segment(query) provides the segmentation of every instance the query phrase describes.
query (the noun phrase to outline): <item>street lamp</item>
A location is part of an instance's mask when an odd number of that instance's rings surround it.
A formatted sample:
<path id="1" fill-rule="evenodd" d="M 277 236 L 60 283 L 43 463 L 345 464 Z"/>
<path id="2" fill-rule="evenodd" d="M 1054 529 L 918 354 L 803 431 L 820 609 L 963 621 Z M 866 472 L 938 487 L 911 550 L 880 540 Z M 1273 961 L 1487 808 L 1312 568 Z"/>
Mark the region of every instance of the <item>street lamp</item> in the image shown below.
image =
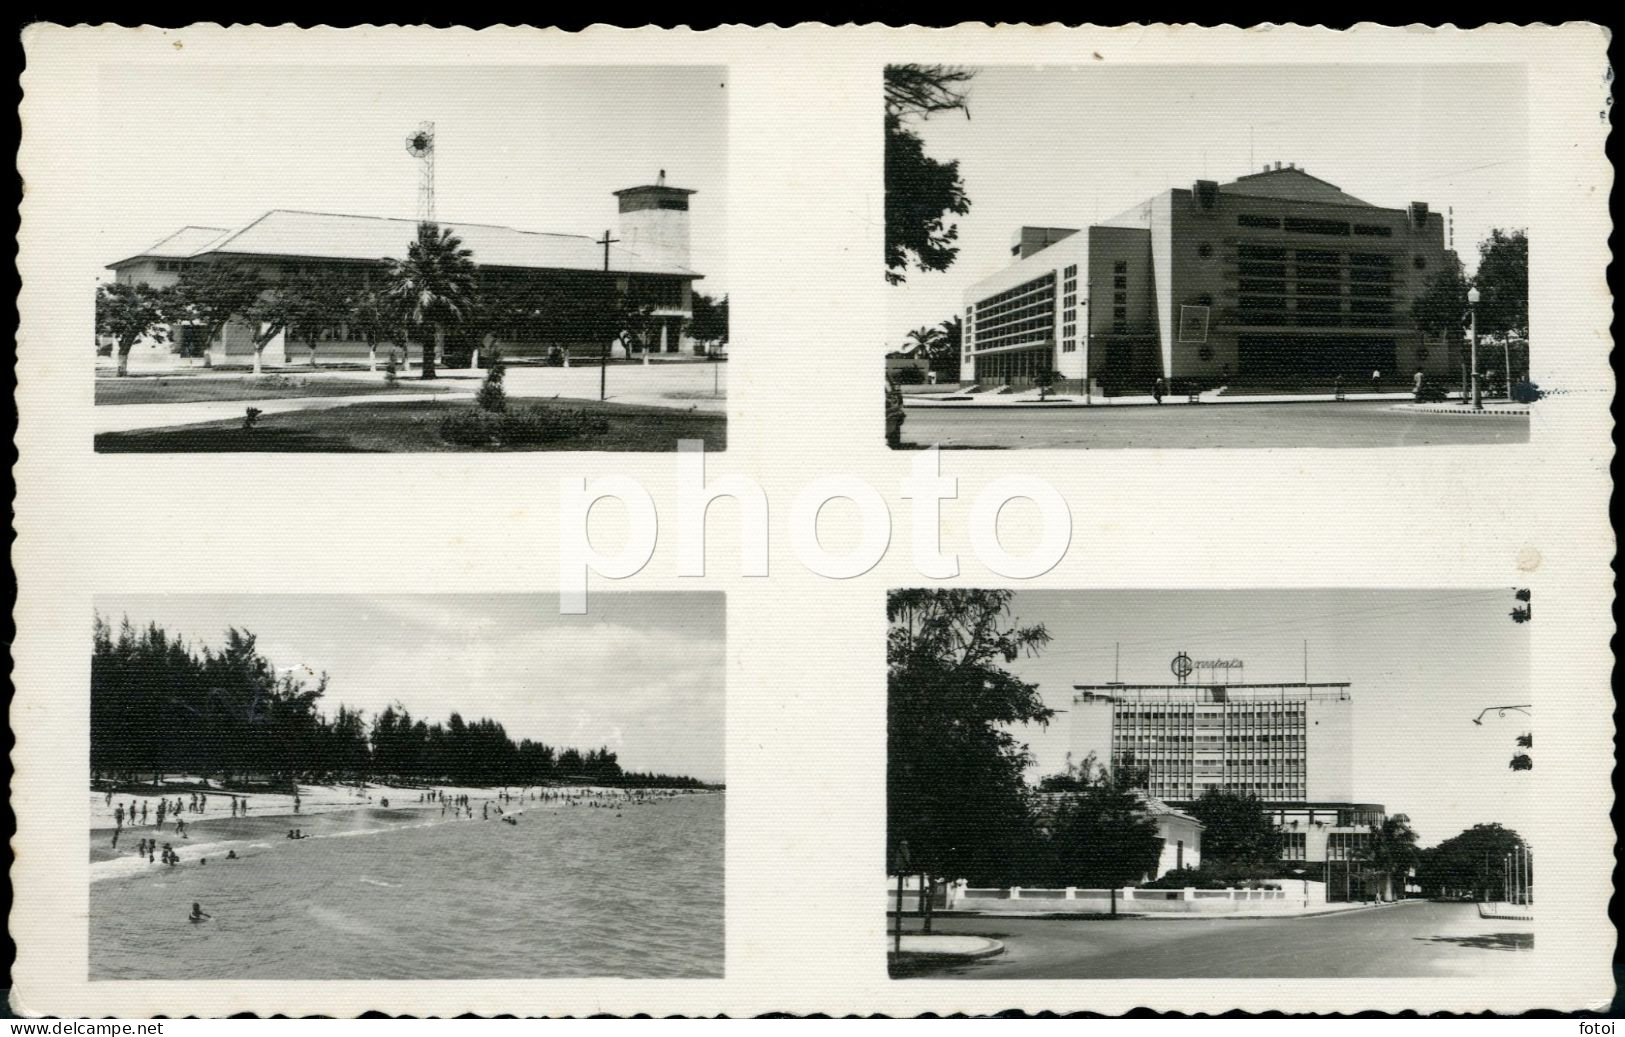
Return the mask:
<path id="1" fill-rule="evenodd" d="M 1467 295 L 1470 306 L 1470 316 L 1471 320 L 1470 331 L 1471 352 L 1470 356 L 1471 372 L 1471 390 L 1474 410 L 1483 410 L 1479 370 L 1477 362 L 1476 308 L 1481 298 L 1481 292 L 1475 287 L 1470 288 Z"/>

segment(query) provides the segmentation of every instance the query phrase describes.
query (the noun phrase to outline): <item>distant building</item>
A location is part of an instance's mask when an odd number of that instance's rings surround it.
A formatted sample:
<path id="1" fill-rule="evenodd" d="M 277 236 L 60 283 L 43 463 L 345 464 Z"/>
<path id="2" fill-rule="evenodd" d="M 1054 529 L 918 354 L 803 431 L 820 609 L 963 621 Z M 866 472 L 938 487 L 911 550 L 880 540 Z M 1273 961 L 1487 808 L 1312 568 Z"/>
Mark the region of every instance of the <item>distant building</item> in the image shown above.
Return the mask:
<path id="1" fill-rule="evenodd" d="M 1326 881 L 1331 899 L 1355 898 L 1362 890 L 1359 863 L 1375 829 L 1386 819 L 1382 804 L 1352 802 L 1353 700 L 1348 683 L 1268 683 L 1262 684 L 1076 685 L 1071 712 L 1072 755 L 1081 760 L 1092 754 L 1119 774 L 1132 767 L 1145 779 L 1148 796 L 1179 812 L 1187 812 L 1207 789 L 1218 789 L 1254 796 L 1272 816 L 1285 837 L 1281 866 L 1307 879 Z"/>
<path id="2" fill-rule="evenodd" d="M 1364 387 L 1379 370 L 1386 385 L 1407 388 L 1417 368 L 1438 379 L 1459 375 L 1459 336 L 1425 336 L 1415 328 L 1409 311 L 1430 277 L 1458 264 L 1444 242 L 1444 220 L 1420 201 L 1401 208 L 1379 208 L 1299 169 L 1277 165 L 1226 183 L 1198 179 L 1191 187 L 1167 190 L 1121 215 L 1085 229 L 1022 226 L 1014 235 L 1011 264 L 966 290 L 960 379 L 987 385 L 1029 386 L 1040 369 L 1103 392 L 1146 392 L 1157 377 L 1201 387 L 1220 385 L 1281 391 L 1328 388 L 1337 376 Z"/>
<path id="3" fill-rule="evenodd" d="M 689 268 L 689 198 L 695 191 L 665 185 L 663 172 L 657 183 L 616 191 L 619 211 L 618 241 L 609 248 L 609 273 L 604 274 L 604 246 L 589 236 L 530 232 L 503 226 L 438 221 L 460 238 L 482 271 L 520 280 L 604 276 L 653 303 L 656 325 L 645 348 L 657 353 L 706 352 L 683 332 L 692 314 L 692 284 L 703 276 Z M 384 268 L 386 260 L 403 258 L 417 231 L 417 221 L 275 209 L 239 228 L 186 227 L 137 254 L 108 265 L 118 282 L 173 286 L 188 267 L 229 258 L 250 263 L 267 282 L 297 273 L 320 274 Z M 253 328 L 234 322 L 211 342 L 199 341 L 202 328 L 173 328 L 173 343 L 156 347 L 195 357 L 207 353 L 214 362 L 250 360 L 253 355 Z M 317 344 L 323 360 L 366 359 L 366 343 L 343 326 Z M 600 349 L 599 342 L 536 342 L 502 339 L 503 352 L 511 358 L 543 354 L 549 347 Z M 265 347 L 266 363 L 304 362 L 307 345 L 284 334 Z M 407 343 L 409 357 L 420 356 L 421 343 Z"/>

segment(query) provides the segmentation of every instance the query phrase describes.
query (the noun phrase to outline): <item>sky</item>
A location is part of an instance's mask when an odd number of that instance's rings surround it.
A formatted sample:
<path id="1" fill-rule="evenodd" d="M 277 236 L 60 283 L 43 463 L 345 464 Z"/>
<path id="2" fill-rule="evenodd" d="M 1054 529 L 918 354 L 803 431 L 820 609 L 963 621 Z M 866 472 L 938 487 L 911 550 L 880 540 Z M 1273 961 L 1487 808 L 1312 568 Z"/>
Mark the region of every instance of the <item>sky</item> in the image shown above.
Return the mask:
<path id="1" fill-rule="evenodd" d="M 1354 714 L 1353 798 L 1408 815 L 1423 845 L 1433 845 L 1480 821 L 1527 828 L 1534 818 L 1536 771 L 1512 772 L 1508 766 L 1517 736 L 1532 730 L 1532 718 L 1516 713 L 1471 724 L 1486 706 L 1531 704 L 1529 666 L 1531 625 L 1512 622 L 1513 588 L 1478 590 L 1017 591 L 1013 613 L 1022 624 L 1042 623 L 1054 639 L 1036 659 L 1020 659 L 1009 668 L 1024 679 L 1038 683 L 1046 706 L 1068 710 L 1074 684 L 1102 684 L 1114 681 L 1114 645 L 1120 644 L 1123 683 L 1174 684 L 1169 662 L 1181 650 L 1195 659 L 1242 659 L 1247 683 L 1303 681 L 1305 640 L 1310 682 L 1350 682 Z M 1064 771 L 1071 729 L 1063 712 L 1044 729 L 1031 725 L 1016 730 L 1038 759 L 1030 777 Z"/>
<path id="2" fill-rule="evenodd" d="M 436 209 L 443 221 L 500 224 L 526 230 L 598 236 L 619 222 L 613 190 L 652 183 L 663 168 L 671 185 L 698 191 L 691 198 L 691 260 L 708 295 L 726 293 L 727 70 L 708 67 L 337 67 L 269 66 L 102 69 L 96 144 L 105 262 L 131 256 L 186 225 L 238 227 L 274 208 L 416 219 L 419 165 L 405 150 L 405 139 L 424 119 L 436 123 Z"/>
<path id="3" fill-rule="evenodd" d="M 553 595 L 341 596 L 337 595 L 177 596 L 104 596 L 95 602 L 98 612 L 114 621 L 153 622 L 195 646 L 219 647 L 229 626 L 255 633 L 259 651 L 280 669 L 304 666 L 331 677 L 323 708 L 331 715 L 341 703 L 371 716 L 394 702 L 404 706 L 417 718 L 444 722 L 452 712 L 498 720 L 515 741 L 528 737 L 558 747 L 611 748 L 624 769 L 682 774 L 717 782 L 724 781 L 724 664 L 725 596 L 716 592 L 595 594 L 590 616 L 560 616 Z"/>
<path id="4" fill-rule="evenodd" d="M 1438 211 L 1454 208 L 1456 247 L 1470 271 L 1476 267 L 1477 244 L 1493 229 L 1527 226 L 1527 84 L 1521 65 L 1162 66 L 1127 67 L 990 67 L 979 69 L 969 85 L 970 118 L 953 111 L 911 124 L 937 160 L 958 159 L 972 211 L 958 219 L 960 254 L 946 273 L 909 272 L 906 284 L 888 288 L 887 348 L 895 348 L 909 329 L 946 321 L 962 308 L 962 290 L 1008 264 L 1013 234 L 1023 224 L 1080 228 L 1120 213 L 1169 188 L 1188 188 L 1197 178 L 1227 182 L 1274 162 L 1291 163 L 1375 206 L 1402 207 L 1414 199 Z"/>

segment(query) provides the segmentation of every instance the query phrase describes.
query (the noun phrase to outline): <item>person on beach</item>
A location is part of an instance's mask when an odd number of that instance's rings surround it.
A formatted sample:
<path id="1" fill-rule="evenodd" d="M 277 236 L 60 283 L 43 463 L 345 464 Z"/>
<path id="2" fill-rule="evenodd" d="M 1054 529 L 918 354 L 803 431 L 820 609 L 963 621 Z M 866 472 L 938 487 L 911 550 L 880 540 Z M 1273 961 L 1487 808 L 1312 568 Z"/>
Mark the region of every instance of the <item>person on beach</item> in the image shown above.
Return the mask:
<path id="1" fill-rule="evenodd" d="M 186 829 L 186 820 L 182 817 L 177 817 L 176 824 L 176 830 L 179 835 L 184 838 L 189 838 Z"/>
<path id="2" fill-rule="evenodd" d="M 231 860 L 238 859 L 237 855 L 234 849 L 228 851 L 226 859 Z"/>
<path id="3" fill-rule="evenodd" d="M 241 803 L 241 812 L 244 817 L 247 814 L 249 809 L 249 800 L 245 797 Z"/>
<path id="4" fill-rule="evenodd" d="M 166 814 L 167 804 L 167 800 L 160 800 L 156 812 L 156 825 L 161 828 L 164 823 Z"/>
<path id="5" fill-rule="evenodd" d="M 231 816 L 235 818 L 238 814 L 238 804 L 236 798 L 233 797 L 230 804 Z"/>
<path id="6" fill-rule="evenodd" d="M 140 807 L 141 817 L 141 823 L 144 824 L 147 822 L 148 814 L 148 806 L 146 802 L 142 802 Z"/>
<path id="7" fill-rule="evenodd" d="M 482 804 L 482 820 L 488 820 L 488 804 Z"/>
<path id="8" fill-rule="evenodd" d="M 209 919 L 211 917 L 209 914 L 202 912 L 200 905 L 195 901 L 192 906 L 192 910 L 189 917 L 189 921 L 196 923 Z"/>
<path id="9" fill-rule="evenodd" d="M 122 803 L 115 808 L 114 816 L 117 828 L 122 828 L 124 819 L 124 808 Z"/>
<path id="10" fill-rule="evenodd" d="M 155 854 L 153 848 L 154 843 L 148 843 L 147 858 L 149 864 L 155 862 Z"/>

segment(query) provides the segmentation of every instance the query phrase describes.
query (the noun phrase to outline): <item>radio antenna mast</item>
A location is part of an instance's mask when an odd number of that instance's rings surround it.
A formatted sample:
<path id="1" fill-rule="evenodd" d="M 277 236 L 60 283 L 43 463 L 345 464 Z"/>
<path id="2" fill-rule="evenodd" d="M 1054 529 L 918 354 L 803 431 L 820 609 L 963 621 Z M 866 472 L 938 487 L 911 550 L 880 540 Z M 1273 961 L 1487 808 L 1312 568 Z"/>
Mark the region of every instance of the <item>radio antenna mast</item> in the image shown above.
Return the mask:
<path id="1" fill-rule="evenodd" d="M 436 220 L 434 188 L 434 168 L 435 164 L 434 145 L 434 122 L 423 121 L 417 130 L 406 138 L 406 150 L 422 164 L 418 202 L 418 218 L 420 223 L 434 224 Z"/>

